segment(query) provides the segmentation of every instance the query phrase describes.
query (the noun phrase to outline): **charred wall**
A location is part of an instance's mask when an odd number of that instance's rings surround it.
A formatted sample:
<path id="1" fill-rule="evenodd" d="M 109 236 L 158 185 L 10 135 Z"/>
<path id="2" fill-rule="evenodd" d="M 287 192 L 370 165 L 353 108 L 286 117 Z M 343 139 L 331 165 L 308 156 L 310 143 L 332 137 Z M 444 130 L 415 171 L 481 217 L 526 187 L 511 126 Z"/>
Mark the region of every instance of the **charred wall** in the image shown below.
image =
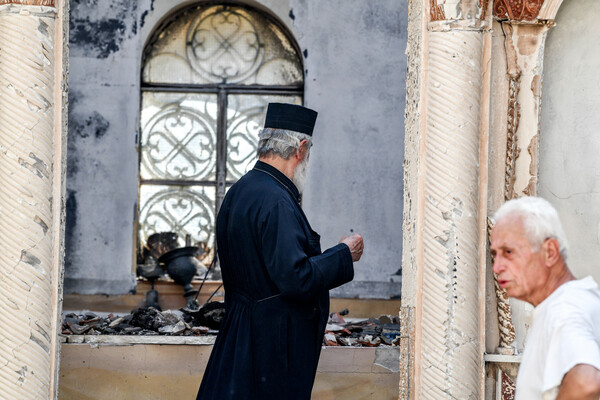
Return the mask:
<path id="1" fill-rule="evenodd" d="M 400 296 L 401 287 L 405 81 L 406 77 L 407 1 L 384 0 L 376 3 L 353 0 L 320 1 L 314 0 L 261 0 L 246 3 L 272 13 L 291 31 L 301 50 L 305 69 L 305 104 L 319 111 L 304 208 L 315 230 L 321 234 L 323 248 L 336 244 L 341 237 L 354 231 L 365 235 L 366 252 L 356 267 L 355 281 L 335 291 L 336 296 L 387 298 Z M 135 2 L 123 0 L 77 0 L 71 2 L 70 40 L 69 119 L 65 292 L 121 294 L 134 289 L 134 229 L 138 190 L 139 91 L 141 52 L 152 31 L 172 12 L 191 1 L 144 0 Z"/>

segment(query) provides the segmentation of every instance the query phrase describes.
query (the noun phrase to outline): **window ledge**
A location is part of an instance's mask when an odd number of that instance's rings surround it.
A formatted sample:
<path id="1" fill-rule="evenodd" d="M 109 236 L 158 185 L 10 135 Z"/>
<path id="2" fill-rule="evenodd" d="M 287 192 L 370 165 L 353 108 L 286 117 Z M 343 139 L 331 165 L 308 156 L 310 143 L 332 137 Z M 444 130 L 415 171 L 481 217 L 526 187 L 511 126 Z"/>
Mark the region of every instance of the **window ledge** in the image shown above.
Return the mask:
<path id="1" fill-rule="evenodd" d="M 61 333 L 60 338 L 62 344 L 81 344 L 118 346 L 123 345 L 211 345 L 215 342 L 216 336 L 212 335 L 200 336 L 170 336 L 148 335 L 62 335 Z"/>

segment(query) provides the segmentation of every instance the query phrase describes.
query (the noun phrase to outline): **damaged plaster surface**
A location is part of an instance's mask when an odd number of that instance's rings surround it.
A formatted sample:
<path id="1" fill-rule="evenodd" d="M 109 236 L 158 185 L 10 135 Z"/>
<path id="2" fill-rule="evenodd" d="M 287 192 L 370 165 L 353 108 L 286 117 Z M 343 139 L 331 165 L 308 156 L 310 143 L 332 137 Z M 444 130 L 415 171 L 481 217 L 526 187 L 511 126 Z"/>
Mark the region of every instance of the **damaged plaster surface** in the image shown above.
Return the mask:
<path id="1" fill-rule="evenodd" d="M 408 15 L 409 19 L 408 40 L 406 49 L 407 63 L 405 125 L 406 130 L 405 139 L 404 184 L 405 191 L 404 195 L 403 250 L 403 275 L 405 283 L 402 288 L 402 294 L 403 306 L 410 306 L 414 307 L 416 298 L 416 286 L 417 262 L 416 258 L 417 228 L 417 213 L 418 201 L 417 196 L 419 165 L 418 160 L 420 137 L 420 131 L 421 81 L 421 48 L 423 39 L 421 29 L 422 16 L 423 8 L 411 5 Z"/>
<path id="2" fill-rule="evenodd" d="M 356 0 L 327 2 L 312 0 L 261 0 L 255 6 L 270 12 L 288 28 L 299 45 L 305 72 L 305 105 L 319 111 L 304 208 L 314 229 L 321 234 L 323 249 L 336 244 L 343 235 L 359 231 L 365 238 L 368 248 L 356 269 L 354 282 L 335 291 L 334 295 L 369 298 L 397 298 L 401 291 L 404 125 L 407 1 L 387 0 L 375 3 Z M 148 0 L 133 2 L 122 0 L 80 0 L 71 2 L 69 142 L 68 158 L 65 292 L 122 294 L 134 289 L 134 220 L 137 208 L 139 118 L 141 51 L 155 29 L 172 12 L 189 3 L 184 1 Z"/>
<path id="3" fill-rule="evenodd" d="M 509 91 L 507 169 L 507 198 L 512 198 L 524 195 L 536 195 L 538 159 L 537 153 L 540 118 L 540 90 L 545 38 L 550 25 L 544 24 L 515 24 L 503 23 L 502 27 L 506 37 L 505 44 L 507 59 L 507 76 L 509 80 Z"/>
<path id="4" fill-rule="evenodd" d="M 414 313 L 417 300 L 417 253 L 418 233 L 417 226 L 419 205 L 417 193 L 418 189 L 420 128 L 420 110 L 422 94 L 421 81 L 423 34 L 421 30 L 424 8 L 411 1 L 408 11 L 408 31 L 406 51 L 407 61 L 405 127 L 404 195 L 403 236 L 403 248 L 402 261 L 403 267 L 402 306 L 400 311 L 402 339 L 400 345 L 399 363 L 400 367 L 399 392 L 399 400 L 407 400 L 414 397 L 414 385 L 411 386 L 411 376 L 414 382 L 414 346 L 415 334 Z"/>
<path id="5" fill-rule="evenodd" d="M 382 367 L 392 372 L 400 372 L 400 368 L 398 362 L 400 354 L 400 348 L 377 348 L 375 353 L 375 357 L 374 364 Z"/>
<path id="6" fill-rule="evenodd" d="M 139 100 L 139 54 L 141 46 L 138 36 L 140 7 L 148 6 L 150 2 L 131 2 L 119 0 L 104 2 L 82 0 L 71 2 L 70 34 L 69 125 L 67 174 L 67 198 L 65 292 L 114 294 L 130 292 L 135 286 L 135 278 L 132 271 L 133 255 L 133 225 L 137 200 L 137 147 Z"/>
<path id="7" fill-rule="evenodd" d="M 438 21 L 445 20 L 449 21 L 454 20 L 468 20 L 483 19 L 482 16 L 486 9 L 486 7 L 480 7 L 481 1 L 477 0 L 452 0 L 436 1 L 438 0 L 432 2 L 430 9 L 433 21 Z"/>
<path id="8" fill-rule="evenodd" d="M 71 11 L 69 24 L 70 36 L 69 40 L 71 56 L 80 57 L 98 58 L 103 59 L 119 51 L 125 40 L 130 40 L 136 35 L 138 28 L 138 2 L 119 1 L 77 0 L 71 0 Z M 102 13 L 95 12 L 102 5 Z"/>

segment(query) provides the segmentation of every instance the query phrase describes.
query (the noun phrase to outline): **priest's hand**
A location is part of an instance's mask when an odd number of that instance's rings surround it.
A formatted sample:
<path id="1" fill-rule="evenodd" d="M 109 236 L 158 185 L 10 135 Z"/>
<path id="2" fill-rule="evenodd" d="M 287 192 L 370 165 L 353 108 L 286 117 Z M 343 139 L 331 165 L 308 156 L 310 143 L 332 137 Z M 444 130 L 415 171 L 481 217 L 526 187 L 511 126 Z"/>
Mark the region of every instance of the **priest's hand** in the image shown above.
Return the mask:
<path id="1" fill-rule="evenodd" d="M 341 239 L 339 243 L 343 243 L 347 245 L 351 252 L 353 262 L 359 261 L 362 255 L 364 249 L 364 245 L 362 236 L 358 234 L 354 234 L 349 236 L 345 236 Z"/>

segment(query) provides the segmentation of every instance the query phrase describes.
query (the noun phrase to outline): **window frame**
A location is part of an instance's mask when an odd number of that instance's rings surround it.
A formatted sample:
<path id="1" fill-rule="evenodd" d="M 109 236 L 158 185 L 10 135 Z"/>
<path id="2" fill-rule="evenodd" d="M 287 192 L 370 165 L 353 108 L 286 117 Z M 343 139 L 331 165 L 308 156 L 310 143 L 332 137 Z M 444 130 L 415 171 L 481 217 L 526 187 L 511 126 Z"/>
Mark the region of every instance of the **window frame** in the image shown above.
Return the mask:
<path id="1" fill-rule="evenodd" d="M 139 236 L 141 223 L 140 218 L 141 205 L 140 200 L 140 193 L 143 185 L 160 185 L 185 187 L 196 186 L 214 187 L 216 192 L 214 216 L 216 216 L 224 199 L 227 189 L 233 185 L 237 180 L 227 179 L 227 119 L 228 97 L 234 95 L 295 96 L 304 104 L 306 73 L 303 54 L 292 32 L 272 13 L 267 10 L 242 3 L 226 1 L 217 3 L 201 2 L 176 10 L 169 15 L 153 30 L 143 48 L 140 67 L 139 106 L 138 116 L 142 112 L 143 93 L 164 93 L 207 94 L 216 95 L 217 99 L 216 154 L 216 179 L 209 180 L 141 179 L 142 147 L 142 135 L 141 118 L 138 122 L 137 148 L 138 152 L 138 190 L 134 228 L 134 254 L 139 255 L 142 249 Z M 149 51 L 157 38 L 171 22 L 190 9 L 204 6 L 228 6 L 244 8 L 260 14 L 281 30 L 296 54 L 302 76 L 301 83 L 294 85 L 273 85 L 222 83 L 209 84 L 175 83 L 156 83 L 144 82 L 143 73 L 146 64 Z M 133 270 L 135 274 L 138 257 L 134 257 Z"/>

